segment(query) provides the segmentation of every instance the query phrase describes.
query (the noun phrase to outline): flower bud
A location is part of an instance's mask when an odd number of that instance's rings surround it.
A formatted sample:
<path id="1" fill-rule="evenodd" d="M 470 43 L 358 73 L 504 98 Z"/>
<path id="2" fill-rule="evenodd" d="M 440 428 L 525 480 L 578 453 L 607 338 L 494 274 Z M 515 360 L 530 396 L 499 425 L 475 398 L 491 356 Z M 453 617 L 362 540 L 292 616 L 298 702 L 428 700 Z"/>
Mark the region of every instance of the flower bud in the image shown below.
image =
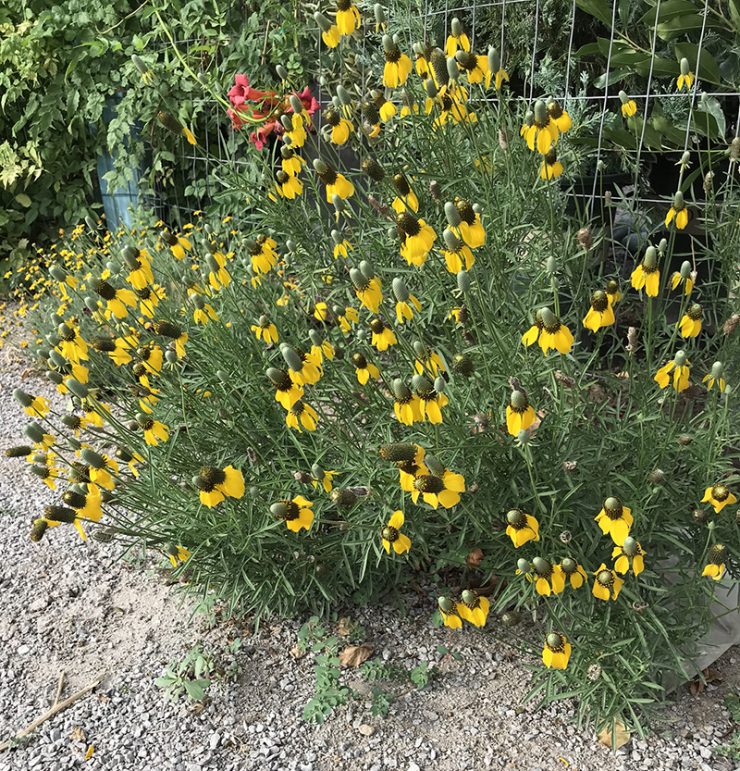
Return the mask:
<path id="1" fill-rule="evenodd" d="M 657 251 L 654 246 L 650 245 L 646 250 L 645 255 L 643 259 L 643 264 L 646 269 L 652 270 L 656 268 L 657 264 Z"/>
<path id="2" fill-rule="evenodd" d="M 292 347 L 285 343 L 280 344 L 280 351 L 284 360 L 290 369 L 294 371 L 299 371 L 303 368 L 303 363 L 300 356 Z"/>
<path id="3" fill-rule="evenodd" d="M 457 208 L 453 202 L 445 202 L 444 209 L 445 215 L 450 226 L 454 228 L 459 227 L 461 222 L 461 218 Z"/>
<path id="4" fill-rule="evenodd" d="M 173 365 L 177 363 L 178 359 L 177 352 L 169 348 L 165 353 L 165 359 L 167 363 Z"/>
<path id="5" fill-rule="evenodd" d="M 383 445 L 379 449 L 379 455 L 383 460 L 395 462 L 408 462 L 415 459 L 417 452 L 417 445 L 409 443 L 395 443 Z"/>
<path id="6" fill-rule="evenodd" d="M 637 541 L 631 536 L 627 536 L 624 541 L 622 546 L 622 550 L 624 554 L 630 557 L 635 557 L 638 553 L 638 549 L 639 549 Z"/>
<path id="7" fill-rule="evenodd" d="M 64 282 L 67 276 L 66 272 L 60 265 L 55 263 L 50 266 L 49 271 L 50 275 L 57 281 Z"/>
<path id="8" fill-rule="evenodd" d="M 446 61 L 447 72 L 449 80 L 456 83 L 460 72 L 458 66 L 456 57 L 448 57 Z"/>
<path id="9" fill-rule="evenodd" d="M 289 99 L 290 105 L 295 114 L 300 114 L 303 112 L 303 105 L 299 97 L 293 94 Z"/>
<path id="10" fill-rule="evenodd" d="M 89 393 L 89 388 L 74 378 L 70 377 L 64 380 L 65 385 L 70 392 L 81 399 L 85 399 Z"/>
<path id="11" fill-rule="evenodd" d="M 289 74 L 286 68 L 281 64 L 277 64 L 275 70 L 276 68 L 276 73 L 281 80 L 282 81 L 287 81 L 289 78 Z"/>
<path id="12" fill-rule="evenodd" d="M 522 573 L 528 573 L 531 567 L 529 561 L 521 557 L 517 562 L 517 569 Z"/>
<path id="13" fill-rule="evenodd" d="M 25 427 L 24 432 L 27 437 L 32 441 L 36 443 L 42 442 L 44 438 L 44 434 L 43 430 L 39 424 L 35 422 L 31 422 Z"/>
<path id="14" fill-rule="evenodd" d="M 446 246 L 449 251 L 455 252 L 459 249 L 461 245 L 461 240 L 447 227 L 443 232 L 443 238 Z"/>
<path id="15" fill-rule="evenodd" d="M 547 259 L 546 264 L 546 271 L 552 275 L 557 271 L 557 263 L 556 259 L 554 255 L 550 255 Z"/>
<path id="16" fill-rule="evenodd" d="M 471 282 L 469 272 L 465 270 L 460 270 L 457 274 L 457 285 L 460 292 L 466 293 L 470 290 Z"/>
<path id="17" fill-rule="evenodd" d="M 490 72 L 494 74 L 501 68 L 501 59 L 497 49 L 493 47 L 489 47 L 488 54 L 488 64 Z"/>
<path id="18" fill-rule="evenodd" d="M 434 384 L 434 390 L 438 393 L 444 393 L 446 386 L 446 382 L 444 378 L 440 375 L 435 379 Z"/>
<path id="19" fill-rule="evenodd" d="M 690 66 L 689 62 L 687 58 L 683 57 L 680 61 L 680 70 L 681 74 L 685 76 L 689 74 L 690 70 Z"/>
<path id="20" fill-rule="evenodd" d="M 472 606 L 476 605 L 478 599 L 478 595 L 474 592 L 470 590 L 466 589 L 461 593 L 461 598 L 466 605 Z"/>
<path id="21" fill-rule="evenodd" d="M 538 556 L 532 560 L 532 564 L 535 570 L 538 574 L 546 576 L 552 571 L 552 567 L 550 562 Z"/>
<path id="22" fill-rule="evenodd" d="M 450 599 L 444 596 L 438 597 L 438 606 L 441 611 L 445 613 L 449 613 L 453 611 L 455 607 L 455 603 Z"/>

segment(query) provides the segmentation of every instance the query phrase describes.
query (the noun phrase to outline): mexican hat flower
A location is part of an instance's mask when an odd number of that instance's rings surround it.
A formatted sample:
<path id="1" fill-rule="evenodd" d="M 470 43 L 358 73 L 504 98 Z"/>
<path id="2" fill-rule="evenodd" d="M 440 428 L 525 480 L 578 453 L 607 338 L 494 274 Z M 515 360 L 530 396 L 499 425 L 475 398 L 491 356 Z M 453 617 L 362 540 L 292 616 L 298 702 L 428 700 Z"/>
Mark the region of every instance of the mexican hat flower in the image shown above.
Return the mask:
<path id="1" fill-rule="evenodd" d="M 192 555 L 191 551 L 181 545 L 177 545 L 171 544 L 167 551 L 167 556 L 173 568 L 177 568 L 179 565 L 188 561 Z"/>
<path id="2" fill-rule="evenodd" d="M 556 179 L 564 173 L 564 167 L 561 161 L 558 160 L 556 148 L 552 147 L 542 156 L 542 163 L 540 169 L 540 178 L 543 180 L 549 180 Z"/>
<path id="3" fill-rule="evenodd" d="M 493 73 L 494 85 L 496 91 L 500 91 L 503 85 L 504 81 L 509 82 L 510 78 L 508 72 L 502 66 L 501 58 L 498 50 L 493 47 L 489 47 L 488 56 L 488 66 L 491 73 Z"/>
<path id="4" fill-rule="evenodd" d="M 406 211 L 397 216 L 397 228 L 402 241 L 400 253 L 410 266 L 422 267 L 436 239 L 436 234 L 433 228 L 422 219 L 418 219 Z"/>
<path id="5" fill-rule="evenodd" d="M 293 382 L 300 386 L 316 384 L 321 378 L 323 374 L 322 358 L 313 353 L 300 350 L 291 346 L 286 343 L 281 343 L 280 348 L 281 354 L 288 367 L 288 373 Z"/>
<path id="6" fill-rule="evenodd" d="M 735 504 L 737 500 L 736 496 L 732 493 L 726 485 L 719 483 L 706 488 L 704 495 L 701 502 L 704 503 L 710 503 L 714 509 L 715 513 L 719 513 L 727 506 Z"/>
<path id="7" fill-rule="evenodd" d="M 203 466 L 195 480 L 195 485 L 199 491 L 200 502 L 211 509 L 223 501 L 227 496 L 238 500 L 244 496 L 245 486 L 242 472 L 230 465 L 222 469 L 208 466 Z"/>
<path id="8" fill-rule="evenodd" d="M 520 509 L 512 509 L 507 513 L 506 518 L 507 524 L 506 533 L 510 538 L 516 549 L 531 541 L 539 541 L 539 524 L 536 518 Z"/>
<path id="9" fill-rule="evenodd" d="M 685 87 L 688 92 L 692 87 L 695 80 L 695 75 L 691 70 L 689 61 L 685 57 L 681 59 L 679 64 L 680 68 L 680 72 L 677 81 L 677 87 L 680 92 Z"/>
<path id="10" fill-rule="evenodd" d="M 684 197 L 681 191 L 677 191 L 674 195 L 672 206 L 670 207 L 665 219 L 665 224 L 667 228 L 674 220 L 677 230 L 684 230 L 688 224 L 689 218 L 688 210 L 685 203 Z"/>
<path id="11" fill-rule="evenodd" d="M 472 590 L 467 589 L 462 592 L 461 601 L 456 607 L 457 612 L 462 619 L 475 626 L 481 628 L 485 626 L 490 607 L 490 603 L 487 597 L 480 596 L 478 593 Z"/>
<path id="12" fill-rule="evenodd" d="M 397 214 L 401 214 L 405 211 L 417 212 L 419 207 L 419 201 L 417 196 L 411 187 L 405 175 L 399 173 L 394 175 L 393 180 L 393 184 L 397 194 L 391 205 L 394 210 Z"/>
<path id="13" fill-rule="evenodd" d="M 419 396 L 413 393 L 403 381 L 399 379 L 395 379 L 392 384 L 392 389 L 394 397 L 394 413 L 398 421 L 405 425 L 413 425 L 414 423 L 423 421 L 423 416 L 421 412 L 421 402 Z"/>
<path id="14" fill-rule="evenodd" d="M 127 282 L 136 290 L 141 290 L 154 283 L 154 278 L 151 263 L 151 259 L 146 249 L 138 249 L 129 246 L 124 249 L 122 254 L 130 270 L 126 278 Z"/>
<path id="15" fill-rule="evenodd" d="M 441 505 L 444 508 L 449 509 L 460 503 L 461 493 L 465 491 L 465 481 L 463 475 L 451 471 L 443 467 L 434 469 L 442 472 L 438 474 L 429 473 L 416 476 L 411 493 L 412 499 L 416 504 L 420 495 L 426 503 L 436 509 Z M 427 458 L 427 465 L 431 460 Z"/>
<path id="16" fill-rule="evenodd" d="M 458 612 L 459 604 L 447 597 L 443 596 L 438 599 L 438 609 L 443 622 L 443 625 L 451 629 L 461 629 L 463 625 L 462 620 Z"/>
<path id="17" fill-rule="evenodd" d="M 623 90 L 619 90 L 619 98 L 621 103 L 620 108 L 621 113 L 624 118 L 631 118 L 635 116 L 637 112 L 637 103 L 632 99 Z"/>
<path id="18" fill-rule="evenodd" d="M 162 234 L 163 239 L 168 245 L 172 254 L 176 259 L 180 260 L 184 259 L 186 253 L 192 249 L 192 244 L 190 239 L 184 235 L 177 235 L 171 232 L 167 231 Z"/>
<path id="19" fill-rule="evenodd" d="M 475 257 L 470 247 L 459 238 L 455 234 L 449 227 L 443 233 L 443 239 L 445 243 L 445 247 L 442 251 L 447 271 L 456 275 L 463 269 L 468 271 L 475 265 Z"/>
<path id="20" fill-rule="evenodd" d="M 482 223 L 480 214 L 468 200 L 456 196 L 451 205 L 449 203 L 445 205 L 445 214 L 452 232 L 472 249 L 476 249 L 484 245 L 486 241 L 486 232 Z"/>
<path id="21" fill-rule="evenodd" d="M 368 361 L 362 353 L 357 352 L 352 355 L 351 359 L 352 363 L 355 368 L 355 374 L 358 382 L 362 385 L 366 385 L 370 379 L 377 380 L 380 376 L 380 371 L 376 365 Z"/>
<path id="22" fill-rule="evenodd" d="M 402 554 L 410 550 L 411 546 L 411 542 L 410 538 L 400 531 L 405 521 L 404 515 L 402 511 L 396 509 L 381 532 L 382 544 L 387 554 L 390 554 L 391 547 L 396 554 Z"/>
<path id="23" fill-rule="evenodd" d="M 414 312 L 420 312 L 422 308 L 420 300 L 413 294 L 409 293 L 402 279 L 396 277 L 393 281 L 392 287 L 396 300 L 395 310 L 397 323 L 401 325 L 414 318 Z"/>
<path id="24" fill-rule="evenodd" d="M 314 408 L 304 402 L 299 400 L 294 403 L 286 413 L 286 426 L 300 432 L 302 431 L 301 426 L 308 431 L 315 431 L 316 429 L 319 417 Z"/>
<path id="25" fill-rule="evenodd" d="M 330 20 L 320 12 L 318 11 L 314 13 L 314 17 L 319 25 L 323 42 L 330 49 L 336 48 L 339 44 L 342 37 L 337 24 L 332 24 Z"/>
<path id="26" fill-rule="evenodd" d="M 539 310 L 539 316 L 542 322 L 542 328 L 539 333 L 537 341 L 544 354 L 546 354 L 553 349 L 564 355 L 570 353 L 574 342 L 573 336 L 571 332 L 549 308 L 545 307 Z"/>
<path id="27" fill-rule="evenodd" d="M 572 126 L 572 120 L 570 116 L 556 100 L 552 100 L 547 103 L 547 113 L 551 120 L 557 127 L 561 133 L 567 133 Z"/>
<path id="28" fill-rule="evenodd" d="M 383 35 L 383 48 L 386 61 L 384 66 L 383 75 L 383 85 L 387 88 L 394 88 L 404 85 L 409 75 L 413 68 L 413 65 L 408 55 L 402 52 L 393 38 L 388 35 Z"/>
<path id="29" fill-rule="evenodd" d="M 689 387 L 690 367 L 687 361 L 686 354 L 683 350 L 679 350 L 676 354 L 674 358 L 658 370 L 654 377 L 655 382 L 659 385 L 661 389 L 665 389 L 671 381 L 671 372 L 672 374 L 673 388 L 679 393 L 685 390 Z"/>
<path id="30" fill-rule="evenodd" d="M 139 300 L 133 290 L 124 288 L 116 289 L 106 280 L 100 279 L 93 283 L 93 290 L 105 301 L 106 305 L 105 313 L 107 318 L 114 317 L 119 320 L 125 318 L 128 314 L 129 308 L 135 308 Z"/>
<path id="31" fill-rule="evenodd" d="M 262 341 L 267 345 L 272 345 L 278 342 L 279 338 L 278 332 L 276 327 L 266 315 L 261 315 L 256 325 L 251 325 L 250 328 L 258 341 Z"/>
<path id="32" fill-rule="evenodd" d="M 620 290 L 619 282 L 615 279 L 611 279 L 607 282 L 606 289 L 606 293 L 612 305 L 620 301 L 622 297 L 622 294 Z"/>
<path id="33" fill-rule="evenodd" d="M 275 177 L 275 191 L 279 197 L 289 200 L 294 200 L 302 194 L 303 190 L 303 182 L 296 176 L 292 176 L 282 170 L 277 170 Z"/>
<path id="34" fill-rule="evenodd" d="M 437 425 L 443 422 L 443 416 L 442 409 L 448 405 L 449 400 L 442 390 L 444 386 L 444 379 L 440 377 L 433 384 L 425 376 L 418 374 L 413 376 L 412 381 L 412 386 L 419 400 L 418 406 L 422 419 L 427 421 L 433 425 Z"/>
<path id="35" fill-rule="evenodd" d="M 707 385 L 707 388 L 710 392 L 716 384 L 720 394 L 724 393 L 727 384 L 725 379 L 723 376 L 723 365 L 721 361 L 715 361 L 711 370 L 701 381 Z"/>
<path id="36" fill-rule="evenodd" d="M 351 280 L 355 288 L 356 295 L 362 304 L 364 306 L 373 313 L 377 314 L 383 298 L 380 278 L 372 274 L 372 270 L 369 265 L 363 261 L 360 266 L 360 270 L 353 268 L 349 271 Z M 367 270 L 361 270 L 364 266 Z"/>
<path id="37" fill-rule="evenodd" d="M 616 574 L 614 570 L 609 569 L 602 563 L 598 570 L 594 574 L 595 577 L 592 592 L 593 596 L 603 601 L 616 600 L 622 588 L 624 581 Z"/>
<path id="38" fill-rule="evenodd" d="M 712 578 L 713 580 L 718 581 L 722 578 L 725 572 L 725 564 L 727 557 L 727 548 L 722 544 L 715 544 L 710 548 L 707 561 L 702 573 L 703 576 Z"/>
<path id="39" fill-rule="evenodd" d="M 339 110 L 332 108 L 328 108 L 324 113 L 324 118 L 329 128 L 329 135 L 332 143 L 338 146 L 344 145 L 348 140 L 351 133 L 354 129 L 352 122 L 341 114 Z"/>
<path id="40" fill-rule="evenodd" d="M 393 329 L 380 318 L 376 317 L 370 321 L 371 337 L 371 344 L 380 352 L 384 352 L 390 347 L 396 345 L 398 341 Z"/>
<path id="41" fill-rule="evenodd" d="M 44 417 L 49 413 L 50 407 L 48 402 L 44 396 L 31 396 L 21 389 L 16 389 L 13 393 L 14 398 L 21 404 L 25 413 L 31 417 Z"/>
<path id="42" fill-rule="evenodd" d="M 682 317 L 678 324 L 681 336 L 684 338 L 690 338 L 698 336 L 702 328 L 703 308 L 697 303 L 693 303 Z"/>
<path id="43" fill-rule="evenodd" d="M 73 488 L 64 493 L 63 500 L 66 505 L 75 511 L 74 525 L 83 541 L 87 540 L 87 536 L 82 525 L 82 521 L 98 523 L 102 518 L 102 495 L 99 488 L 94 485 L 88 485 L 86 489 L 80 488 Z"/>
<path id="44" fill-rule="evenodd" d="M 458 50 L 467 51 L 471 50 L 470 40 L 458 18 L 454 17 L 451 21 L 450 29 L 450 33 L 447 38 L 445 45 L 445 53 L 447 57 L 451 57 L 455 56 Z"/>
<path id="45" fill-rule="evenodd" d="M 623 505 L 621 501 L 613 496 L 606 499 L 602 508 L 595 518 L 604 535 L 610 535 L 614 543 L 618 546 L 622 546 L 629 533 L 631 527 L 633 523 L 633 517 L 631 513 L 631 509 Z"/>
<path id="46" fill-rule="evenodd" d="M 622 546 L 615 546 L 612 551 L 612 558 L 614 561 L 614 569 L 617 573 L 626 574 L 631 568 L 634 575 L 637 576 L 644 570 L 644 558 L 645 554 L 638 541 L 630 536 L 625 538 Z"/>
<path id="47" fill-rule="evenodd" d="M 543 100 L 536 100 L 533 111 L 525 117 L 525 122 L 520 131 L 531 151 L 537 151 L 543 156 L 558 142 L 560 131 L 555 121 L 548 112 L 547 106 Z"/>
<path id="48" fill-rule="evenodd" d="M 654 246 L 649 246 L 640 264 L 632 271 L 631 278 L 632 287 L 638 290 L 644 289 L 648 297 L 655 297 L 658 295 L 660 284 L 660 271 L 657 266 L 657 251 Z"/>
<path id="49" fill-rule="evenodd" d="M 490 87 L 492 73 L 489 67 L 488 57 L 483 55 L 476 55 L 472 52 L 458 51 L 455 55 L 455 59 L 460 67 L 467 77 L 468 83 L 473 84 L 484 83 L 486 88 Z"/>
<path id="50" fill-rule="evenodd" d="M 349 0 L 337 0 L 336 4 L 335 21 L 337 29 L 340 35 L 345 36 L 350 35 L 361 26 L 361 19 L 359 11 L 355 5 Z"/>
<path id="51" fill-rule="evenodd" d="M 318 489 L 320 485 L 326 493 L 330 493 L 333 488 L 333 479 L 337 472 L 332 470 L 324 470 L 317 464 L 313 464 L 311 471 L 311 483 L 314 489 Z"/>
<path id="52" fill-rule="evenodd" d="M 608 294 L 602 290 L 597 290 L 592 295 L 590 308 L 583 320 L 584 327 L 594 332 L 616 323 L 611 301 Z"/>
<path id="53" fill-rule="evenodd" d="M 540 557 L 535 557 L 532 561 L 532 566 L 534 570 L 533 575 L 527 572 L 527 578 L 534 583 L 537 594 L 544 596 L 562 593 L 565 588 L 565 575 L 560 565 L 555 565 L 547 560 Z"/>
<path id="54" fill-rule="evenodd" d="M 288 529 L 296 533 L 303 529 L 307 531 L 310 529 L 314 520 L 313 503 L 302 496 L 299 495 L 289 500 L 283 500 L 276 503 L 271 506 L 271 512 L 275 517 L 284 521 Z"/>
<path id="55" fill-rule="evenodd" d="M 585 569 L 573 559 L 568 557 L 563 559 L 561 563 L 561 567 L 565 576 L 567 581 L 573 589 L 578 589 L 584 584 L 587 579 L 587 575 Z"/>
<path id="56" fill-rule="evenodd" d="M 511 394 L 509 403 L 506 408 L 506 418 L 507 430 L 510 435 L 517 437 L 522 430 L 526 430 L 535 422 L 536 418 L 535 410 L 528 400 L 526 393 L 518 389 L 514 389 Z"/>
<path id="57" fill-rule="evenodd" d="M 554 669 L 563 670 L 567 668 L 571 654 L 572 647 L 565 636 L 557 633 L 551 632 L 545 637 L 545 644 L 542 653 L 542 660 L 545 667 Z"/>
<path id="58" fill-rule="evenodd" d="M 70 322 L 60 324 L 57 329 L 57 334 L 60 340 L 58 346 L 60 352 L 65 359 L 72 363 L 77 364 L 89 358 L 87 342 L 83 339 L 77 326 Z"/>
<path id="59" fill-rule="evenodd" d="M 674 272 L 671 277 L 671 289 L 676 290 L 683 283 L 683 291 L 686 296 L 690 295 L 693 289 L 693 281 L 691 277 L 691 266 L 689 262 L 685 261 L 680 272 L 678 271 Z M 684 270 L 684 266 L 686 266 L 685 272 Z"/>

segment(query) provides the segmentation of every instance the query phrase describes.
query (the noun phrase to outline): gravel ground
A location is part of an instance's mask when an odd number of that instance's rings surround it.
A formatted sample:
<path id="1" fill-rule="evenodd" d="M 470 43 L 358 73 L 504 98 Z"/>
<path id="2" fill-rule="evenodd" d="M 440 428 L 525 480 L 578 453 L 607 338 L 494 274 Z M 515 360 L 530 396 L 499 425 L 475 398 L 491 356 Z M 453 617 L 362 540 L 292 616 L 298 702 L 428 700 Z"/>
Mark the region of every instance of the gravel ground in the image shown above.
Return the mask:
<path id="1" fill-rule="evenodd" d="M 521 703 L 531 676 L 526 662 L 511 653 L 505 637 L 495 631 L 454 633 L 429 626 L 429 609 L 413 596 L 403 597 L 404 610 L 353 610 L 351 621 L 362 628 L 361 640 L 375 647 L 374 659 L 409 669 L 426 660 L 436 675 L 424 690 L 398 683 L 380 684 L 396 697 L 386 717 L 372 717 L 369 695 L 372 686 L 351 670 L 342 679 L 360 694 L 319 725 L 306 724 L 300 715 L 313 690 L 313 656 L 296 654 L 298 622 L 278 622 L 255 631 L 248 623 L 215 623 L 215 616 L 193 615 L 193 606 L 157 565 L 93 541 L 82 543 L 72 528 L 59 527 L 37 545 L 28 540 L 29 523 L 52 494 L 26 471 L 25 460 L 0 460 L 0 743 L 46 711 L 53 701 L 60 674 L 65 673 L 64 698 L 105 674 L 99 688 L 38 728 L 26 742 L 0 753 L 0 771 L 59 771 L 75 767 L 114 771 L 244 771 L 248 769 L 319 771 L 342 769 L 437 771 L 490 768 L 517 771 L 635 771 L 639 769 L 727 771 L 740 766 L 712 752 L 731 733 L 733 725 L 721 702 L 725 694 L 739 691 L 738 649 L 729 650 L 715 666 L 719 682 L 693 697 L 684 688 L 673 703 L 661 711 L 654 730 L 645 740 L 635 738 L 615 755 L 596 742 L 591 731 L 575 727 L 573 705 L 564 702 L 538 712 Z M 185 699 L 169 700 L 154 682 L 170 661 L 179 660 L 197 644 L 231 675 L 216 678 L 203 708 Z M 19 441 L 26 420 L 10 394 L 23 378 L 28 391 L 53 396 L 47 384 L 26 371 L 20 355 L 10 344 L 0 351 L 0 432 L 3 447 Z M 437 646 L 447 646 L 456 656 L 440 653 Z M 235 653 L 230 646 L 237 639 L 241 646 Z"/>

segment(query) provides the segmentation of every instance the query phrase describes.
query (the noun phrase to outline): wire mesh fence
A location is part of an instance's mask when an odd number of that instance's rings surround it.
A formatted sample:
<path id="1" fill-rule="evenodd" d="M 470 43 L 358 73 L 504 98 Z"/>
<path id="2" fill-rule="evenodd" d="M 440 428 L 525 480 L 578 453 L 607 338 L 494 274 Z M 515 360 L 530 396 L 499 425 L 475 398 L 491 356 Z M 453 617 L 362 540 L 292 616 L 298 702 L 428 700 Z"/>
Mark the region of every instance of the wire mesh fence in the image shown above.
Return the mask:
<path id="1" fill-rule="evenodd" d="M 482 54 L 496 46 L 505 67 L 510 66 L 510 90 L 520 97 L 522 112 L 537 98 L 558 100 L 574 119 L 574 129 L 569 136 L 570 161 L 564 183 L 583 217 L 604 214 L 604 206 L 666 208 L 682 180 L 687 198 L 701 206 L 706 200 L 710 176 L 727 174 L 727 144 L 740 134 L 740 60 L 725 57 L 727 36 L 735 33 L 731 21 L 717 0 L 689 0 L 679 4 L 666 0 L 502 0 L 460 2 L 453 0 L 420 0 L 418 5 L 399 4 L 388 11 L 389 29 L 409 51 L 415 42 L 443 47 L 457 18 L 467 32 L 474 52 Z M 205 95 L 197 103 L 199 145 L 183 145 L 174 178 L 159 187 L 150 201 L 163 216 L 180 220 L 196 210 L 237 203 L 227 186 L 236 176 L 258 182 L 253 154 L 242 133 L 231 126 L 219 101 Z M 372 6 L 360 4 L 365 20 L 358 70 L 363 88 L 373 85 L 373 52 L 381 48 L 372 29 Z M 315 115 L 317 151 L 321 149 L 322 112 L 333 100 L 321 77 L 325 50 L 317 29 L 315 65 L 309 81 L 321 109 Z M 635 103 L 637 114 L 625 122 L 619 111 L 626 96 Z M 500 96 L 494 91 L 470 97 L 478 101 L 496 101 Z M 176 43 L 187 52 L 200 41 L 192 39 Z M 393 22 L 400 9 L 406 14 L 402 26 Z M 685 175 L 678 170 L 688 155 Z"/>

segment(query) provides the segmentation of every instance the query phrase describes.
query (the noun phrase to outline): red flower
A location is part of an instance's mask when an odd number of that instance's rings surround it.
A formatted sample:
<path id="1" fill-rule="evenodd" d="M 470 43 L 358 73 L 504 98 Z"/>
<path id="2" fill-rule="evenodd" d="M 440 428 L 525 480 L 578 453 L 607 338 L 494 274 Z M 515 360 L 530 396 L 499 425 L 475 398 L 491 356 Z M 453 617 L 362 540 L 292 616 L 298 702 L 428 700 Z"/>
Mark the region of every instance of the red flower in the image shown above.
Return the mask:
<path id="1" fill-rule="evenodd" d="M 320 106 L 307 85 L 302 92 L 295 94 L 301 101 L 304 109 L 312 116 Z M 289 100 L 288 102 L 288 111 L 293 112 L 292 108 L 289 105 Z"/>
<path id="2" fill-rule="evenodd" d="M 276 97 L 276 93 L 272 91 L 262 91 L 255 89 L 250 86 L 249 79 L 246 74 L 236 74 L 234 78 L 234 85 L 228 92 L 228 97 L 231 103 L 235 107 L 239 107 L 243 105 L 247 102 L 268 102 L 269 106 L 273 106 L 277 102 Z"/>
<path id="3" fill-rule="evenodd" d="M 275 132 L 278 136 L 283 133 L 283 126 L 277 121 L 271 121 L 264 124 L 255 131 L 250 133 L 249 138 L 250 142 L 255 146 L 257 150 L 262 150 L 269 136 L 274 132 Z"/>

